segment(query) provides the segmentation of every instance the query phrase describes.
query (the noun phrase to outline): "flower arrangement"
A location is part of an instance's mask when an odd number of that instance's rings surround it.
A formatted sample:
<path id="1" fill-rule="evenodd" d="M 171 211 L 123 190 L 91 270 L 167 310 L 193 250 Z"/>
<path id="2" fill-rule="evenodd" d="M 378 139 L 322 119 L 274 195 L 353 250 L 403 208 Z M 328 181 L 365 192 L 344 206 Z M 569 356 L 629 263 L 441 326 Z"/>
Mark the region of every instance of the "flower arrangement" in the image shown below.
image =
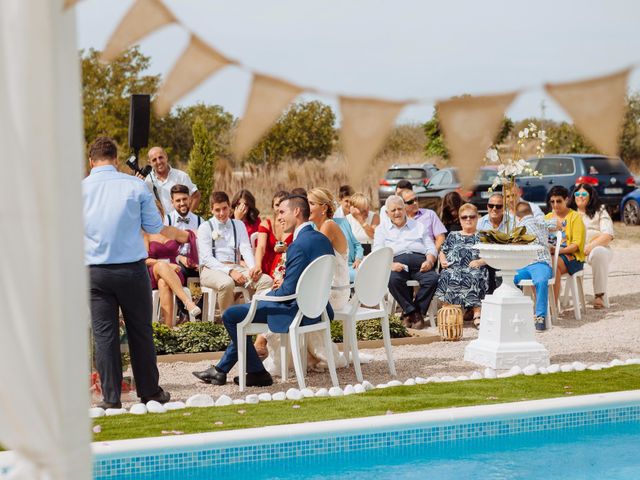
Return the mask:
<path id="1" fill-rule="evenodd" d="M 541 129 L 534 123 L 529 123 L 524 129 L 518 132 L 518 138 L 512 153 L 504 158 L 498 146 L 493 146 L 487 150 L 486 159 L 490 164 L 497 164 L 497 176 L 488 192 L 496 191 L 500 185 L 503 196 L 503 210 L 505 217 L 506 232 L 500 232 L 492 230 L 488 232 L 481 232 L 481 240 L 486 243 L 529 243 L 535 239 L 532 235 L 527 235 L 524 228 L 516 228 L 515 219 L 510 213 L 509 207 L 515 211 L 515 206 L 512 202 L 520 196 L 516 182 L 516 177 L 524 175 L 531 176 L 540 176 L 539 172 L 534 169 L 528 161 L 522 158 L 531 143 L 535 144 L 536 155 L 540 159 L 544 154 L 546 144 L 551 141 L 547 136 L 545 130 Z"/>

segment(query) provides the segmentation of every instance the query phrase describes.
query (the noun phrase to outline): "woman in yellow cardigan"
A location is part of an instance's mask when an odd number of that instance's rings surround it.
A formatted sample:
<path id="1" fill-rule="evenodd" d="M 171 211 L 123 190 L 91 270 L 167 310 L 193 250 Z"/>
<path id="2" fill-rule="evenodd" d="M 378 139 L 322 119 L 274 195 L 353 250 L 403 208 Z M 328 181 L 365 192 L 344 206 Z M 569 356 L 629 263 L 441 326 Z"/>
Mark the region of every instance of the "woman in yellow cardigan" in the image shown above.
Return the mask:
<path id="1" fill-rule="evenodd" d="M 566 273 L 572 275 L 583 269 L 585 258 L 584 252 L 586 231 L 581 217 L 575 210 L 568 208 L 569 198 L 569 192 L 564 186 L 554 186 L 549 191 L 547 197 L 547 204 L 551 211 L 545 216 L 550 231 L 561 230 L 563 239 L 561 245 L 554 288 L 555 299 L 559 298 L 561 282 L 561 276 Z M 555 249 L 555 242 L 549 247 L 553 256 Z"/>

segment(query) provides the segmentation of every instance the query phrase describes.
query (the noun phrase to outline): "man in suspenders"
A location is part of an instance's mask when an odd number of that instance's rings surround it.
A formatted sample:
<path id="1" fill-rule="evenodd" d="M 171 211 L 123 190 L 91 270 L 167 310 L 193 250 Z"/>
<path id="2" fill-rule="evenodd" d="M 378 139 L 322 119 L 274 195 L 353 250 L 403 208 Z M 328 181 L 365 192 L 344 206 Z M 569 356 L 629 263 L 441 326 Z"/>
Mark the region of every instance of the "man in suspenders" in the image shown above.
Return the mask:
<path id="1" fill-rule="evenodd" d="M 271 288 L 273 281 L 268 275 L 262 273 L 260 266 L 256 264 L 247 231 L 242 221 L 230 218 L 231 211 L 229 197 L 225 192 L 217 191 L 212 193 L 210 199 L 212 218 L 201 224 L 198 229 L 197 240 L 199 260 L 201 267 L 200 277 L 201 285 L 214 289 L 217 293 L 218 300 L 221 312 L 225 310 L 234 303 L 234 294 L 233 290 L 235 286 L 244 286 L 252 292 L 267 290 Z M 242 259 L 245 265 L 241 265 Z"/>
<path id="2" fill-rule="evenodd" d="M 191 199 L 188 186 L 177 184 L 172 186 L 170 192 L 172 205 L 174 210 L 164 216 L 164 225 L 173 226 L 181 230 L 193 230 L 196 234 L 199 227 L 203 221 L 202 218 L 189 210 Z"/>

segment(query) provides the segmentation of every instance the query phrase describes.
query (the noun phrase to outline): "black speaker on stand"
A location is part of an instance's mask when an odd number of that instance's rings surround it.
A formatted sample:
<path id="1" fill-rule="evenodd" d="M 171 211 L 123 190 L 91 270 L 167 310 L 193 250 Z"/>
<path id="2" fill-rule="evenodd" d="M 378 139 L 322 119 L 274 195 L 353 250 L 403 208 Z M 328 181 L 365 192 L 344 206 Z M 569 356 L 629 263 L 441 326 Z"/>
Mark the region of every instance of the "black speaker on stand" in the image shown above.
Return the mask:
<path id="1" fill-rule="evenodd" d="M 150 121 L 150 94 L 133 94 L 130 99 L 129 134 L 129 145 L 137 160 L 140 149 L 148 145 Z"/>

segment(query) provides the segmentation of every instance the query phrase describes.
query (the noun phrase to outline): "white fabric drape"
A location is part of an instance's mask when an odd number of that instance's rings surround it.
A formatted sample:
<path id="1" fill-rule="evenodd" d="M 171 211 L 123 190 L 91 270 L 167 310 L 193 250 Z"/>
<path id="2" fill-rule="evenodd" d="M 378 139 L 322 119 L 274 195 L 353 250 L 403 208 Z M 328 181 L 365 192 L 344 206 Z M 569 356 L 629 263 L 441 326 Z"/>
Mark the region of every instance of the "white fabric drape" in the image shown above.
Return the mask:
<path id="1" fill-rule="evenodd" d="M 86 271 L 83 265 L 82 202 L 80 184 L 83 172 L 79 61 L 75 39 L 75 11 L 63 9 L 63 0 L 1 0 L 0 8 L 0 169 L 3 173 L 0 195 L 0 306 L 0 443 L 17 454 L 11 477 L 35 479 L 91 479 L 90 428 L 88 416 L 88 320 Z"/>

